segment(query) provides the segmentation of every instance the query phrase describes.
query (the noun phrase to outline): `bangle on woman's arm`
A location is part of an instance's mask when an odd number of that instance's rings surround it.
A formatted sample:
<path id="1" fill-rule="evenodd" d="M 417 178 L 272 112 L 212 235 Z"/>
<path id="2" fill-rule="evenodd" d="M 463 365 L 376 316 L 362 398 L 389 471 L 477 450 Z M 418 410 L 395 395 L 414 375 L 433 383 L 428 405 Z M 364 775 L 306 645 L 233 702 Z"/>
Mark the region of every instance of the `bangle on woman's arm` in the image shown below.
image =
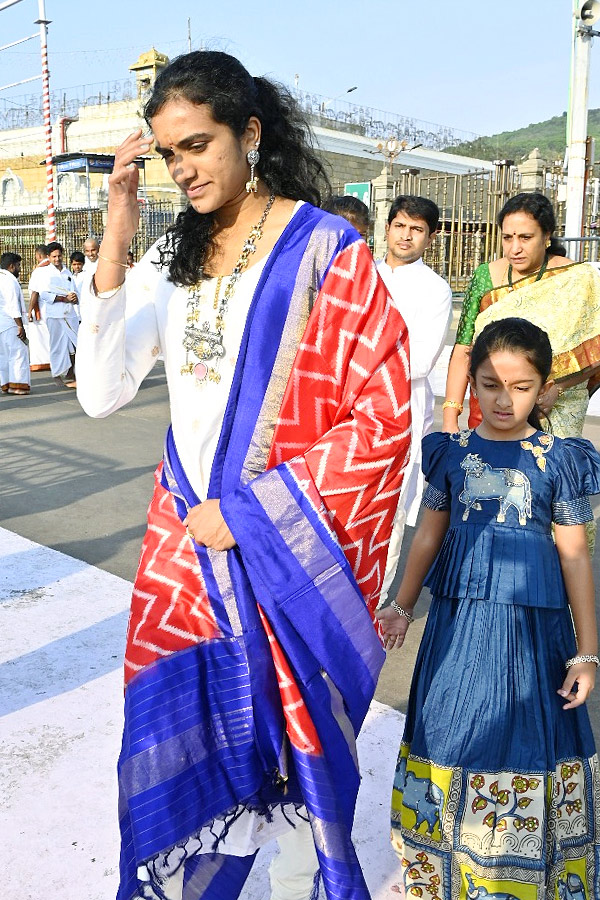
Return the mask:
<path id="1" fill-rule="evenodd" d="M 414 616 L 410 614 L 404 609 L 394 600 L 390 604 L 392 608 L 396 611 L 396 613 L 402 617 L 407 619 L 410 625 L 414 620 Z"/>
<path id="2" fill-rule="evenodd" d="M 117 261 L 102 255 L 103 254 L 98 254 L 98 258 L 107 262 L 121 267 L 125 269 L 129 268 L 128 264 Z"/>
<path id="3" fill-rule="evenodd" d="M 459 414 L 463 412 L 463 405 L 461 402 L 453 400 L 445 400 L 442 406 L 442 411 L 449 408 L 458 410 Z"/>
<path id="4" fill-rule="evenodd" d="M 565 668 L 568 669 L 577 664 L 582 663 L 594 663 L 596 667 L 600 666 L 600 660 L 598 656 L 589 654 L 585 654 L 583 655 L 578 655 L 572 658 L 568 659 L 565 663 Z"/>

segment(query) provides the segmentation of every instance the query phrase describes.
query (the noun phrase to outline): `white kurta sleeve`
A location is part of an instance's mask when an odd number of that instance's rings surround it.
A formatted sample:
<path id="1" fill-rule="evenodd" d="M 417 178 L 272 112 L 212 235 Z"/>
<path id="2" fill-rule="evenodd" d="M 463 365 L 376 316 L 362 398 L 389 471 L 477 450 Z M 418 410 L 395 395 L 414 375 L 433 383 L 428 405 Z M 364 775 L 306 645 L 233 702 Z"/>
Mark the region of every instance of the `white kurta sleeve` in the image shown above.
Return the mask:
<path id="1" fill-rule="evenodd" d="M 427 294 L 423 293 L 415 315 L 411 316 L 407 324 L 409 331 L 411 380 L 426 378 L 431 373 L 444 346 L 452 315 L 452 294 L 450 286 L 441 279 L 437 279 L 433 285 L 427 284 Z"/>
<path id="2" fill-rule="evenodd" d="M 105 417 L 126 404 L 135 396 L 141 383 L 155 363 L 159 352 L 160 342 L 152 286 L 154 273 L 147 271 L 149 278 L 145 281 L 141 270 L 139 279 L 133 279 L 110 296 L 100 297 L 93 292 L 87 278 L 82 287 L 82 321 L 79 329 L 76 362 L 77 396 L 86 414 L 96 418 Z"/>
<path id="3" fill-rule="evenodd" d="M 17 280 L 9 271 L 2 278 L 0 286 L 1 290 L 0 297 L 0 309 L 8 316 L 14 319 L 22 316 L 22 311 L 20 301 L 20 286 Z"/>

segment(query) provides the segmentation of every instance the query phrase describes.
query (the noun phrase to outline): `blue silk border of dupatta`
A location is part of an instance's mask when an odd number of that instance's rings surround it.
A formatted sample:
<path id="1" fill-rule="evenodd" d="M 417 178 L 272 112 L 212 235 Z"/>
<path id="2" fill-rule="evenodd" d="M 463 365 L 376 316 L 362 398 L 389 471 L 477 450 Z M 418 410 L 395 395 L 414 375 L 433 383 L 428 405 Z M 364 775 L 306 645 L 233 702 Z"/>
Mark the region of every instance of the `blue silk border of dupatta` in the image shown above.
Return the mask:
<path id="1" fill-rule="evenodd" d="M 245 488 L 240 487 L 240 474 L 272 372 L 293 291 L 309 239 L 324 214 L 307 205 L 296 213 L 266 263 L 250 309 L 211 478 L 209 496 L 221 496 L 223 513 L 239 545 L 226 555 L 242 632 L 234 635 L 208 551 L 198 547 L 198 556 L 214 613 L 223 635 L 153 663 L 131 680 L 126 693 L 126 722 L 120 766 L 122 848 L 120 900 L 146 895 L 136 875 L 139 863 L 174 854 L 190 835 L 241 806 L 267 814 L 272 805 L 307 804 L 328 897 L 363 900 L 369 897 L 350 837 L 359 778 L 353 744 L 373 694 L 384 656 L 359 589 L 339 545 L 299 487 L 291 470 L 285 464 L 256 478 Z M 285 798 L 274 778 L 284 757 L 285 727 L 270 648 L 258 615 L 257 597 L 287 657 L 321 741 L 323 753 L 293 751 Z M 255 856 L 242 859 L 219 854 L 217 845 L 213 853 L 199 854 L 186 862 L 186 876 L 199 886 L 198 899 L 212 900 L 237 897 Z M 197 500 L 186 478 L 169 430 L 162 484 L 173 493 L 181 519 Z M 350 227 L 342 228 L 336 252 L 351 242 L 358 236 Z"/>

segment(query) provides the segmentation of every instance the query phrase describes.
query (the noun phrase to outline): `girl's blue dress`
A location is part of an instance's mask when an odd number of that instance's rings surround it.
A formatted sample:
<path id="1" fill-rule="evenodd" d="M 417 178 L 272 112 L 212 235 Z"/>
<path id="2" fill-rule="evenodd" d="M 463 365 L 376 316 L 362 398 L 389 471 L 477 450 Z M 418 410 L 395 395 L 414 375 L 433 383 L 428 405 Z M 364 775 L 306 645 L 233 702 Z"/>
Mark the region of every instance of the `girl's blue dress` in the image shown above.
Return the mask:
<path id="1" fill-rule="evenodd" d="M 557 692 L 565 677 L 565 661 L 578 651 L 551 524 L 581 524 L 593 518 L 588 496 L 600 492 L 600 457 L 588 440 L 560 439 L 539 431 L 525 441 L 489 441 L 468 430 L 455 435 L 433 433 L 423 440 L 423 470 L 429 484 L 423 502 L 432 509 L 450 510 L 450 528 L 426 582 L 434 596 L 416 663 L 403 742 L 400 749 L 392 799 L 392 833 L 399 852 L 402 844 L 406 896 L 445 900 L 597 900 L 600 896 L 600 781 L 593 737 L 586 706 L 566 711 Z"/>

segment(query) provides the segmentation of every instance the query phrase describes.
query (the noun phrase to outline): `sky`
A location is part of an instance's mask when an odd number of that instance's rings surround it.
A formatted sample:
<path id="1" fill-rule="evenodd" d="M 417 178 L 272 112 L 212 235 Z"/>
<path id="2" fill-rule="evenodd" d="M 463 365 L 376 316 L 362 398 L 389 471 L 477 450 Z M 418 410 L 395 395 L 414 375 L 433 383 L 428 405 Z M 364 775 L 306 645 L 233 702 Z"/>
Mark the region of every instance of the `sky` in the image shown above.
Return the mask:
<path id="1" fill-rule="evenodd" d="M 129 65 L 152 46 L 172 57 L 188 49 L 188 20 L 190 16 L 192 48 L 220 49 L 238 57 L 254 75 L 265 74 L 292 86 L 297 75 L 299 88 L 331 99 L 345 94 L 349 87 L 358 87 L 345 100 L 482 135 L 521 127 L 562 113 L 567 107 L 571 44 L 572 0 L 387 0 L 305 0 L 301 2 L 258 0 L 225 0 L 197 3 L 180 0 L 104 0 L 97 4 L 76 4 L 71 0 L 46 0 L 46 15 L 51 21 L 48 40 L 52 90 L 127 78 Z M 0 52 L 0 86 L 37 74 L 40 68 L 37 40 Z M 34 33 L 39 0 L 22 0 L 16 5 L 0 11 L 0 46 Z M 600 107 L 600 38 L 592 46 L 589 106 Z M 2 99 L 38 91 L 39 81 L 0 93 Z"/>

